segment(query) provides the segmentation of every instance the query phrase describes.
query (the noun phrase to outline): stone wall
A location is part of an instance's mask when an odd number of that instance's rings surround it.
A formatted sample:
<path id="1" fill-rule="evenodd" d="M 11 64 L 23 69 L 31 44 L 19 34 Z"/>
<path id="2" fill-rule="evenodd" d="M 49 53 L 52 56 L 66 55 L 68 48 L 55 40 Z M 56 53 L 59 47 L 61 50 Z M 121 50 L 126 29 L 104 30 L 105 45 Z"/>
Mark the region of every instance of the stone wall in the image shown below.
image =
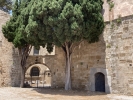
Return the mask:
<path id="1" fill-rule="evenodd" d="M 119 19 L 114 20 L 110 23 L 108 22 L 105 29 L 104 34 L 104 39 L 106 43 L 106 54 L 105 58 L 106 62 L 106 66 L 109 71 L 109 73 L 111 76 L 112 93 L 130 94 L 133 94 L 133 17 L 132 15 L 130 16 L 126 16 L 128 17 L 121 18 L 121 21 L 118 21 Z"/>
<path id="2" fill-rule="evenodd" d="M 85 41 L 78 46 L 75 51 L 72 58 L 73 65 L 71 71 L 72 69 L 72 84 L 73 88 L 85 89 L 89 89 L 90 86 L 89 86 L 91 82 L 90 81 L 90 77 L 89 79 L 90 73 L 90 69 L 93 68 L 106 68 L 105 63 L 105 44 L 101 35 L 100 41 L 97 43 L 88 44 L 86 41 L 85 43 Z"/>
<path id="3" fill-rule="evenodd" d="M 19 59 L 18 55 L 18 51 L 14 48 L 12 44 L 7 41 L 4 37 L 2 31 L 2 25 L 5 25 L 6 21 L 8 21 L 10 17 L 11 16 L 6 13 L 0 10 L 0 86 L 19 86 L 20 82 L 20 66 L 19 66 L 20 64 L 18 59 Z"/>
<path id="4" fill-rule="evenodd" d="M 113 1 L 114 5 L 114 6 L 110 12 L 109 9 L 109 3 L 108 5 L 107 0 L 104 0 L 103 11 L 104 20 L 107 21 L 112 20 L 118 18 L 119 15 L 122 17 L 128 16 L 133 14 L 133 0 L 110 0 Z"/>
<path id="5" fill-rule="evenodd" d="M 57 48 L 57 46 L 55 50 L 55 55 L 47 55 L 41 56 L 43 55 L 38 56 L 34 56 L 34 55 L 29 57 L 27 61 L 27 66 L 26 64 L 27 69 L 33 65 L 38 64 L 43 64 L 50 69 L 51 73 L 51 84 L 52 88 L 59 87 L 64 87 L 65 82 L 64 84 L 65 78 L 64 80 L 65 74 L 65 63 L 63 52 L 61 48 Z"/>

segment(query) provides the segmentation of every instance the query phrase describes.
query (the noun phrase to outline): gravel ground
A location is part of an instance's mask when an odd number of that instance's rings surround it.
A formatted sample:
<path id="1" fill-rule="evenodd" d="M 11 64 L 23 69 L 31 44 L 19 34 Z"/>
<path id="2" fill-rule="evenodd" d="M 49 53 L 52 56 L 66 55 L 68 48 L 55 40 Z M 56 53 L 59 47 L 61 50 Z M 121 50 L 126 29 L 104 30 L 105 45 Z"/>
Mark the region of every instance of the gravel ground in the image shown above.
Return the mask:
<path id="1" fill-rule="evenodd" d="M 73 90 L 69 91 L 65 91 L 62 89 L 57 89 L 35 88 L 22 88 L 6 87 L 2 87 L 4 88 L 0 88 L 0 100 L 133 100 L 133 97 L 132 96 L 116 95 L 112 94 L 108 94 L 96 92 L 81 91 Z"/>

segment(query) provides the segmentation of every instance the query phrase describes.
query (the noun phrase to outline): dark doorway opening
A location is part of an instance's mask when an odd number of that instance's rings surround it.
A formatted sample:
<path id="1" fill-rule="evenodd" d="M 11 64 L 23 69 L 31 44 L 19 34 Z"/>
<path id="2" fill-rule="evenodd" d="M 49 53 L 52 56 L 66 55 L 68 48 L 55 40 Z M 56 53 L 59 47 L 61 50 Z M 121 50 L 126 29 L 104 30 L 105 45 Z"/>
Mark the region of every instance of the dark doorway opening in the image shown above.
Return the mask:
<path id="1" fill-rule="evenodd" d="M 99 72 L 95 74 L 95 91 L 104 92 L 105 92 L 105 75 L 103 73 Z"/>

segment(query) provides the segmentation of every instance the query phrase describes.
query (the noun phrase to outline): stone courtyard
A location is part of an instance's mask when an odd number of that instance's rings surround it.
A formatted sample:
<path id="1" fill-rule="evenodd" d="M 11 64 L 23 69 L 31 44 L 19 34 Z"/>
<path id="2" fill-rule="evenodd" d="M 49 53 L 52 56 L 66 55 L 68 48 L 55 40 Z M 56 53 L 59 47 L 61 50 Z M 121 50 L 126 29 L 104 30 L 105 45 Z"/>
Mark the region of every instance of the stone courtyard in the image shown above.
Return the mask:
<path id="1" fill-rule="evenodd" d="M 112 94 L 108 94 L 97 92 L 81 91 L 74 90 L 68 91 L 64 91 L 64 89 L 56 89 L 40 88 L 22 88 L 6 87 L 2 87 L 4 88 L 0 88 L 0 100 L 133 100 L 133 97 L 132 96 L 128 96 Z"/>
<path id="2" fill-rule="evenodd" d="M 45 48 L 41 48 L 37 55 L 34 55 L 34 47 L 33 47 L 29 57 L 26 65 L 27 71 L 25 75 L 28 82 L 32 85 L 32 83 L 37 83 L 34 87 L 38 87 L 38 78 L 42 87 L 44 82 L 50 84 L 51 88 L 23 88 L 19 88 L 21 78 L 20 56 L 19 58 L 18 50 L 10 43 L 5 39 L 2 33 L 2 25 L 5 25 L 6 21 L 8 21 L 10 17 L 6 12 L 0 11 L 0 88 L 0 100 L 133 100 L 133 39 L 133 0 L 114 0 L 115 6 L 111 12 L 109 12 L 108 7 L 106 0 L 104 0 L 105 2 L 103 6 L 105 23 L 105 29 L 103 33 L 100 37 L 100 41 L 96 43 L 90 44 L 84 41 L 78 46 L 72 56 L 72 61 L 73 61 L 71 70 L 72 82 L 72 88 L 75 90 L 68 91 L 64 91 L 64 81 L 65 73 L 64 56 L 62 50 L 56 47 L 55 46 L 54 51 L 51 55 L 46 52 Z M 104 87 L 102 92 L 94 92 L 98 89 L 96 83 L 97 75 L 101 76 L 104 81 L 102 86 Z M 38 70 L 37 75 L 31 76 L 32 68 L 37 68 Z M 119 19 L 118 16 L 120 13 L 121 17 Z M 106 94 L 110 92 L 112 94 Z M 117 22 L 120 20 L 120 23 Z"/>

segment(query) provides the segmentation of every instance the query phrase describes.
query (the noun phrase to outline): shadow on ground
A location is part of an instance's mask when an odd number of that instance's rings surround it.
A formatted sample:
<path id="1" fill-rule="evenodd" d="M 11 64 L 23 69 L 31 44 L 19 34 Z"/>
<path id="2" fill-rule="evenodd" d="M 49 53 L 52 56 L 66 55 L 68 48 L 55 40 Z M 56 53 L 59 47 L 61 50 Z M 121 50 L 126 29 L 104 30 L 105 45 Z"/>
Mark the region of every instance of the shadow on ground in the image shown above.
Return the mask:
<path id="1" fill-rule="evenodd" d="M 67 91 L 63 89 L 59 89 L 47 88 L 33 88 L 32 92 L 33 91 L 35 91 L 39 93 L 44 94 L 57 95 L 71 96 L 94 96 L 99 95 L 97 96 L 104 95 L 108 95 L 106 93 L 98 92 L 94 92 L 82 90 L 69 90 Z"/>

